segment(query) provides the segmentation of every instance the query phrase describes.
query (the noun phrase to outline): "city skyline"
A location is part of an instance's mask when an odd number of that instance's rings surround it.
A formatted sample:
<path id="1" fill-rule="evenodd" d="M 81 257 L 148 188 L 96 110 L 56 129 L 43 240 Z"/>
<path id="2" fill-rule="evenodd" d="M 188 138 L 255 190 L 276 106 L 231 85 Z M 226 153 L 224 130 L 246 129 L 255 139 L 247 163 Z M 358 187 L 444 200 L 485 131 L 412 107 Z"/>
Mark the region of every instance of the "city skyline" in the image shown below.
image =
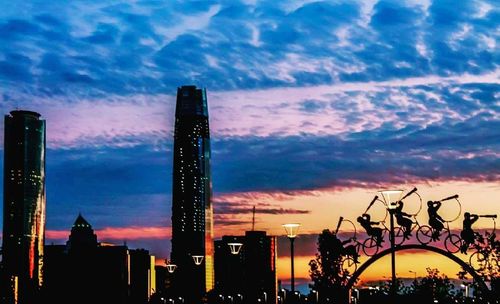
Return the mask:
<path id="1" fill-rule="evenodd" d="M 76 215 L 80 212 L 92 223 L 101 239 L 146 248 L 162 259 L 170 255 L 170 233 L 173 138 L 176 88 L 183 85 L 206 86 L 211 117 L 215 236 L 240 235 L 251 227 L 253 205 L 257 206 L 256 228 L 272 235 L 283 235 L 281 224 L 291 221 L 302 223 L 296 256 L 296 277 L 308 280 L 307 262 L 314 257 L 317 234 L 324 228 L 334 229 L 339 216 L 355 220 L 379 189 L 391 187 L 410 189 L 416 185 L 424 200 L 433 200 L 459 193 L 464 210 L 479 213 L 498 213 L 500 130 L 498 103 L 499 79 L 497 33 L 499 7 L 492 1 L 406 1 L 400 2 L 374 1 L 283 2 L 278 4 L 248 1 L 161 4 L 144 2 L 92 2 L 91 6 L 78 1 L 69 4 L 28 2 L 18 6 L 6 2 L 0 17 L 0 40 L 0 114 L 4 115 L 17 108 L 40 112 L 47 123 L 47 243 L 65 240 Z M 288 241 L 283 237 L 278 240 L 278 272 L 280 279 L 288 280 Z M 398 255 L 403 262 L 423 275 L 425 266 L 412 265 L 410 261 L 429 260 L 430 254 L 417 252 Z M 378 280 L 388 275 L 381 260 L 365 277 Z M 448 261 L 435 260 L 452 277 L 457 271 Z M 490 222 L 482 219 L 477 226 L 487 228 Z M 399 272 L 411 277 L 406 268 Z"/>

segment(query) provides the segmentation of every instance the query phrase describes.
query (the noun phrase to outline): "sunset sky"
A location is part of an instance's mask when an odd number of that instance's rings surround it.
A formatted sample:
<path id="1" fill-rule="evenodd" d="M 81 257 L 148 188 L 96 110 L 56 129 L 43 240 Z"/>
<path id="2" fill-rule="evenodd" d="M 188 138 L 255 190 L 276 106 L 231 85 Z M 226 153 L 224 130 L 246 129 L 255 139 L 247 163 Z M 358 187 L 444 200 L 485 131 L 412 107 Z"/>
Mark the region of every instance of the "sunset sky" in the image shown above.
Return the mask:
<path id="1" fill-rule="evenodd" d="M 148 249 L 163 259 L 170 254 L 173 121 L 176 87 L 191 84 L 207 88 L 212 142 L 213 195 L 216 238 L 226 234 L 242 234 L 251 228 L 251 206 L 257 206 L 256 227 L 274 235 L 283 235 L 281 224 L 290 221 L 302 223 L 301 235 L 297 241 L 296 274 L 300 282 L 308 281 L 307 262 L 315 255 L 317 234 L 324 228 L 334 229 L 340 215 L 355 221 L 379 189 L 398 188 L 409 191 L 416 185 L 424 202 L 459 193 L 463 210 L 483 214 L 500 214 L 500 90 L 499 32 L 500 9 L 496 1 L 415 1 L 269 1 L 247 0 L 207 1 L 0 1 L 0 115 L 17 108 L 40 112 L 47 123 L 47 243 L 64 243 L 79 212 L 95 227 L 99 240 Z M 423 252 L 399 253 L 398 275 L 412 278 L 411 270 L 423 275 L 427 266 L 437 267 L 454 277 L 460 268 L 436 255 Z M 279 277 L 286 281 L 289 275 L 289 244 L 285 238 L 279 239 Z M 362 280 L 379 279 L 390 274 L 388 260 L 381 260 L 366 271 Z M 443 217 L 454 217 L 459 207 L 454 201 L 443 207 Z M 492 222 L 482 219 L 476 227 L 489 228 Z M 424 211 L 417 217 L 422 224 L 428 222 Z M 418 201 L 411 201 L 407 208 L 418 208 Z M 460 228 L 458 220 L 451 229 Z M 3 121 L 0 136 L 3 143 Z"/>

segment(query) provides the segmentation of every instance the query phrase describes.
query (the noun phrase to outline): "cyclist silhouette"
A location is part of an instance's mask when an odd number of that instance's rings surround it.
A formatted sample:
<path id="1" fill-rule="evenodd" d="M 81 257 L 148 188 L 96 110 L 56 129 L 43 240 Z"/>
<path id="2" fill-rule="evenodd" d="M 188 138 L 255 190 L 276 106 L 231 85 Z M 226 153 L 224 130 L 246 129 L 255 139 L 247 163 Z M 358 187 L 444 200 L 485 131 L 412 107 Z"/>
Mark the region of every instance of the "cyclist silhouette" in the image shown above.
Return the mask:
<path id="1" fill-rule="evenodd" d="M 370 215 L 365 213 L 357 218 L 358 223 L 365 229 L 368 235 L 375 238 L 376 240 L 377 246 L 380 247 L 382 242 L 383 242 L 382 233 L 382 229 L 378 227 L 374 227 L 371 225 L 376 225 L 380 224 L 377 222 L 373 222 L 371 221 L 371 217 Z"/>
<path id="2" fill-rule="evenodd" d="M 461 251 L 462 253 L 466 253 L 468 247 L 475 242 L 475 233 L 472 228 L 472 225 L 478 220 L 479 216 L 475 214 L 470 214 L 469 212 L 465 212 L 464 215 L 463 225 L 463 229 L 461 232 L 461 236 L 464 242 L 463 246 L 461 247 Z"/>
<path id="3" fill-rule="evenodd" d="M 441 206 L 441 202 L 439 201 L 428 201 L 427 203 L 428 209 L 427 209 L 429 217 L 429 222 L 428 220 L 429 225 L 433 228 L 432 240 L 439 240 L 439 238 L 441 231 L 444 227 L 443 223 L 444 221 L 443 219 L 437 212 Z"/>
<path id="4" fill-rule="evenodd" d="M 409 240 L 409 236 L 411 235 L 411 227 L 413 223 L 413 221 L 409 218 L 406 217 L 411 217 L 411 215 L 406 213 L 402 211 L 404 204 L 402 201 L 399 201 L 395 210 L 394 209 L 394 214 L 396 218 L 398 225 L 400 225 L 404 230 L 404 238 Z"/>
<path id="5" fill-rule="evenodd" d="M 334 252 L 336 252 L 336 255 L 343 255 L 352 257 L 355 263 L 359 263 L 358 258 L 359 258 L 359 254 L 357 253 L 356 246 L 352 244 L 351 245 L 343 246 L 351 242 L 353 238 L 350 238 L 344 241 L 342 241 L 338 238 L 336 234 L 333 234 L 333 242 Z"/>

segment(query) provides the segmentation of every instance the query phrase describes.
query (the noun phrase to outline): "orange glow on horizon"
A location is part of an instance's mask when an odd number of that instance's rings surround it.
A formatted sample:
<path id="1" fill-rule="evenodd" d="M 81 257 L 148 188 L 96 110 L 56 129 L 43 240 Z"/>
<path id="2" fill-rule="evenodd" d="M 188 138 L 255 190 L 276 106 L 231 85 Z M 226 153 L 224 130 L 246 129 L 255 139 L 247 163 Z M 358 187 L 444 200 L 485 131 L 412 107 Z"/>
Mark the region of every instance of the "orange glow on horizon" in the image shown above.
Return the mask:
<path id="1" fill-rule="evenodd" d="M 257 205 L 255 230 L 264 230 L 269 235 L 286 237 L 282 224 L 293 222 L 302 223 L 298 238 L 305 234 L 318 234 L 324 229 L 334 229 L 340 216 L 355 222 L 356 217 L 364 212 L 368 204 L 380 189 L 351 188 L 342 190 L 337 189 L 280 193 L 235 193 L 216 197 L 216 200 L 230 202 L 241 208 L 250 208 L 248 213 L 225 214 L 227 217 L 239 223 L 234 225 L 215 222 L 215 232 L 216 238 L 226 235 L 242 235 L 252 227 L 252 206 Z M 459 194 L 463 212 L 467 211 L 479 214 L 500 214 L 499 204 L 495 200 L 500 192 L 500 185 L 496 183 L 449 182 L 445 183 L 427 183 L 398 186 L 407 191 L 416 186 L 423 200 L 422 210 L 418 217 L 420 224 L 428 224 L 425 204 L 427 200 L 437 200 L 455 194 Z M 412 276 L 409 270 L 416 271 L 419 276 L 425 275 L 425 267 L 437 268 L 451 278 L 456 278 L 458 266 L 451 261 L 434 253 L 418 252 L 397 252 L 398 273 L 407 278 Z M 151 239 L 161 241 L 170 239 L 172 230 L 168 227 L 132 227 L 106 227 L 95 231 L 99 240 L 132 240 Z M 368 268 L 361 278 L 364 281 L 379 280 L 390 273 L 390 262 L 384 257 Z M 314 258 L 315 248 L 309 255 L 295 256 L 295 275 L 297 280 L 303 279 L 309 281 L 309 261 Z M 283 256 L 289 252 L 278 252 L 276 266 L 279 280 L 288 281 L 290 276 L 290 258 Z M 47 230 L 46 239 L 67 239 L 70 231 Z M 259 213 L 259 206 L 281 210 L 307 210 L 308 212 Z M 491 220 L 482 218 L 473 226 L 477 229 L 482 228 L 491 228 Z M 461 229 L 463 214 L 459 219 L 450 225 L 451 229 Z M 443 206 L 443 214 L 455 211 L 453 205 Z M 341 232 L 353 229 L 347 225 L 341 226 Z M 157 265 L 164 265 L 163 259 L 158 258 Z M 299 250 L 300 239 L 296 244 L 296 254 Z M 466 261 L 469 256 L 459 256 Z M 363 231 L 360 227 L 356 226 L 357 231 Z M 217 211 L 217 202 L 215 202 L 215 211 Z M 362 261 L 367 259 L 363 256 Z"/>
<path id="2" fill-rule="evenodd" d="M 252 206 L 261 204 L 274 206 L 278 208 L 291 209 L 310 210 L 307 214 L 257 214 L 256 230 L 266 230 L 271 235 L 284 236 L 281 224 L 289 222 L 301 222 L 301 234 L 318 234 L 324 229 L 334 229 L 340 216 L 351 220 L 355 223 L 356 217 L 363 213 L 367 205 L 380 189 L 374 189 L 352 188 L 354 189 L 313 191 L 309 192 L 302 191 L 293 195 L 277 194 L 243 193 L 240 197 L 244 206 Z M 417 218 L 421 224 L 427 224 L 428 219 L 425 205 L 428 200 L 438 200 L 454 194 L 459 194 L 462 208 L 460 218 L 454 222 L 450 224 L 450 229 L 461 229 L 464 211 L 480 214 L 500 214 L 499 205 L 495 200 L 500 192 L 500 185 L 496 183 L 448 182 L 399 186 L 407 192 L 415 186 L 422 197 L 422 210 Z M 411 277 L 409 270 L 416 271 L 420 275 L 424 275 L 426 267 L 436 268 L 451 278 L 455 278 L 459 268 L 455 263 L 437 254 L 429 252 L 398 252 L 398 272 L 402 273 L 404 277 Z M 248 225 L 235 225 L 223 227 L 216 227 L 217 236 L 228 235 L 240 235 L 251 226 L 251 213 L 246 214 L 234 214 L 234 219 L 242 221 L 248 220 Z M 362 276 L 361 280 L 380 280 L 390 271 L 390 264 L 384 258 L 370 266 Z M 309 256 L 295 256 L 295 278 L 309 280 L 308 263 L 314 257 L 315 251 Z M 290 276 L 290 258 L 278 256 L 277 267 L 279 280 L 288 281 Z M 443 202 L 442 215 L 453 217 L 452 213 L 457 212 L 457 207 L 451 203 L 446 206 Z M 491 219 L 481 219 L 473 226 L 477 229 L 481 228 L 490 229 L 492 225 Z M 238 194 L 232 194 L 230 198 L 237 202 Z M 342 229 L 353 229 L 343 225 Z M 358 225 L 357 231 L 364 231 Z M 467 256 L 461 256 L 462 259 L 467 260 Z"/>

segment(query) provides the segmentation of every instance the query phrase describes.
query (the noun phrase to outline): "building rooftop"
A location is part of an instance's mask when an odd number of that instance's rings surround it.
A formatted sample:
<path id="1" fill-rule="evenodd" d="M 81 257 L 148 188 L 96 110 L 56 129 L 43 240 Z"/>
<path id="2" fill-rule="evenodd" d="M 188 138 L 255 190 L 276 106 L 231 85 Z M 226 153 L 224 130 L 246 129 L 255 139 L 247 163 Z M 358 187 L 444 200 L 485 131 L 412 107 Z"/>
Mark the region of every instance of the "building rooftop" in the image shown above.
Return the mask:
<path id="1" fill-rule="evenodd" d="M 36 119 L 39 119 L 41 115 L 41 114 L 38 113 L 33 111 L 23 110 L 13 110 L 15 111 L 11 111 L 10 114 L 12 117 L 23 116 L 30 116 Z"/>

